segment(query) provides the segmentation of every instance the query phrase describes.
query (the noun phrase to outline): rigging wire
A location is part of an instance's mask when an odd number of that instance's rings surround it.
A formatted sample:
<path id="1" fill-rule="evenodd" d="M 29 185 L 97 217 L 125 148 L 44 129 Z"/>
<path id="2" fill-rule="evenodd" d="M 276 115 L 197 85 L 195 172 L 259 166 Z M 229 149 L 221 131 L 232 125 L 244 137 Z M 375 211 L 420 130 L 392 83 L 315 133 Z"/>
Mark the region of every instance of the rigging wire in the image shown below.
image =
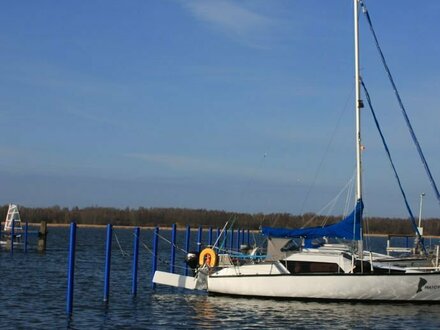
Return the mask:
<path id="1" fill-rule="evenodd" d="M 419 155 L 437 199 L 440 205 L 440 194 L 425 157 L 417 138 L 413 129 L 406 111 L 390 70 L 388 66 L 381 48 L 372 23 L 369 13 L 363 0 L 360 0 L 362 10 L 365 15 L 375 42 L 378 51 L 381 58 L 382 62 L 391 84 L 399 105 L 412 139 L 415 145 Z"/>
<path id="2" fill-rule="evenodd" d="M 352 178 L 350 181 L 351 185 L 350 183 L 347 193 L 345 205 L 343 213 L 344 217 L 347 213 L 348 214 L 352 207 L 353 196 L 354 190 L 354 179 L 356 175 L 356 170 L 354 170 Z"/>
<path id="3" fill-rule="evenodd" d="M 214 243 L 215 244 L 211 247 L 214 249 L 220 249 L 217 246 L 217 245 L 219 242 L 222 235 L 224 235 L 226 228 L 229 222 L 228 220 L 223 227 L 219 235 Z"/>
<path id="4" fill-rule="evenodd" d="M 318 213 L 307 221 L 301 228 L 301 229 L 306 227 L 310 225 L 313 220 L 318 216 L 324 212 L 324 210 L 330 209 L 331 211 L 334 207 L 334 206 L 339 199 L 342 194 L 351 186 L 353 186 L 353 182 L 355 177 L 354 174 L 352 177 L 341 190 L 335 197 L 322 208 L 321 209 Z M 321 225 L 323 226 L 325 225 L 327 220 L 328 220 L 328 216 L 327 216 L 324 221 L 325 222 Z"/>
<path id="5" fill-rule="evenodd" d="M 312 182 L 307 191 L 301 207 L 299 214 L 303 215 L 304 208 L 315 185 L 319 174 L 329 151 L 332 144 L 337 131 L 338 131 L 341 122 L 344 114 L 348 108 L 348 104 L 352 95 L 354 90 L 354 85 L 350 92 L 340 113 L 334 129 L 327 144 L 325 149 L 324 154 L 315 172 Z"/>
<path id="6" fill-rule="evenodd" d="M 380 135 L 383 144 L 390 163 L 396 179 L 401 193 L 403 197 L 405 205 L 409 214 L 412 226 L 419 240 L 421 246 L 425 254 L 428 254 L 423 243 L 423 239 L 419 231 L 412 211 L 409 204 L 398 174 L 396 168 L 392 159 L 391 154 L 381 129 L 374 110 L 372 104 L 370 96 L 366 87 L 363 80 L 361 80 L 361 84 L 365 93 L 365 95 L 375 123 Z"/>

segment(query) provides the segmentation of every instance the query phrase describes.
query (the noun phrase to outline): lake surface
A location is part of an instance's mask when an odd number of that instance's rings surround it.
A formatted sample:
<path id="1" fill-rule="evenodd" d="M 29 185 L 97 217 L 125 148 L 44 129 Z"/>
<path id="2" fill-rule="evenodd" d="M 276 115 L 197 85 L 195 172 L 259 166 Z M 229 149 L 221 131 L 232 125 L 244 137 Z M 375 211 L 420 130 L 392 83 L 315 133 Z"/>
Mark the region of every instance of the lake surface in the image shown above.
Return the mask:
<path id="1" fill-rule="evenodd" d="M 78 228 L 77 235 L 73 313 L 71 319 L 66 316 L 67 267 L 69 228 L 50 228 L 49 233 L 46 254 L 36 252 L 34 237 L 29 252 L 25 255 L 21 248 L 16 248 L 13 256 L 3 248 L 0 252 L 0 328 L 77 329 L 162 329 L 177 328 L 181 329 L 232 328 L 249 329 L 276 328 L 373 329 L 440 329 L 440 305 L 419 304 L 302 302 L 285 300 L 255 299 L 209 296 L 204 293 L 160 286 L 151 288 L 151 262 L 152 230 L 142 230 L 139 259 L 138 288 L 137 297 L 133 298 L 131 292 L 133 229 L 114 229 L 111 270 L 110 298 L 106 305 L 103 300 L 106 228 Z M 170 245 L 162 239 L 159 244 L 160 254 L 159 270 L 169 270 L 168 265 Z M 182 273 L 184 253 L 178 249 L 176 261 L 176 271 Z M 371 238 L 372 245 L 385 244 L 384 238 Z M 179 231 L 177 245 L 183 247 L 184 233 Z M 161 231 L 161 235 L 169 239 L 170 231 Z M 193 244 L 197 233 L 192 232 Z"/>

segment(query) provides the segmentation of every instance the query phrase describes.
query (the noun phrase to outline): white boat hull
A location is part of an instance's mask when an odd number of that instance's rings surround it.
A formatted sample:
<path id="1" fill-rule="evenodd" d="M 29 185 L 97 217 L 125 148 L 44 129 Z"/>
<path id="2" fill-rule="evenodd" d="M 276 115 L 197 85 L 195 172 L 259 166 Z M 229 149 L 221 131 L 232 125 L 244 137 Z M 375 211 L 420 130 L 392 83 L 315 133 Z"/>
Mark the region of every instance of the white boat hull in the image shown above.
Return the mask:
<path id="1" fill-rule="evenodd" d="M 287 275 L 283 274 L 269 275 L 247 275 L 219 276 L 214 273 L 208 277 L 208 292 L 213 293 L 232 295 L 280 298 L 306 299 L 349 300 L 420 301 L 440 301 L 440 273 L 387 274 L 382 275 L 354 274 L 308 275 Z"/>

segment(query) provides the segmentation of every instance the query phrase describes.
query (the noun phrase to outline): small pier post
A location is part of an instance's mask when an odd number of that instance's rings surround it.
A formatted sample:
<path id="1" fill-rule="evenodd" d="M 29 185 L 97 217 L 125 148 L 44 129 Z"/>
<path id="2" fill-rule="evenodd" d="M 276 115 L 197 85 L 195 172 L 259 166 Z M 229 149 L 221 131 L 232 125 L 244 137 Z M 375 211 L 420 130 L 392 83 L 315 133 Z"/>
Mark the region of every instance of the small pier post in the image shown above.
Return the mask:
<path id="1" fill-rule="evenodd" d="M 188 254 L 189 253 L 190 245 L 190 227 L 188 224 L 186 227 L 185 244 L 185 250 Z M 185 264 L 185 276 L 189 275 L 188 274 L 188 266 L 186 262 Z"/>
<path id="2" fill-rule="evenodd" d="M 72 314 L 73 304 L 74 277 L 75 256 L 76 242 L 76 223 L 72 222 L 70 225 L 70 237 L 69 246 L 68 269 L 67 289 L 66 302 L 66 311 L 69 316 Z"/>
<path id="3" fill-rule="evenodd" d="M 112 235 L 112 225 L 108 223 L 107 228 L 106 249 L 105 265 L 104 280 L 104 302 L 108 302 L 109 296 L 110 275 L 111 261 L 111 257 Z"/>
<path id="4" fill-rule="evenodd" d="M 171 247 L 170 266 L 170 273 L 174 273 L 175 267 L 175 262 L 176 244 L 176 224 L 173 224 L 172 226 L 171 239 Z"/>
<path id="5" fill-rule="evenodd" d="M 251 230 L 247 229 L 247 245 L 250 246 L 250 231 Z"/>
<path id="6" fill-rule="evenodd" d="M 28 222 L 27 219 L 25 223 L 24 240 L 24 253 L 27 253 L 28 245 Z"/>
<path id="7" fill-rule="evenodd" d="M 153 234 L 153 251 L 152 270 L 152 279 L 154 275 L 157 269 L 158 247 L 158 243 L 159 227 L 155 227 Z M 152 281 L 152 286 L 154 289 L 155 285 Z"/>
<path id="8" fill-rule="evenodd" d="M 42 221 L 40 224 L 38 235 L 38 244 L 37 248 L 39 252 L 43 252 L 46 250 L 47 230 L 47 223 L 46 221 Z"/>
<path id="9" fill-rule="evenodd" d="M 201 252 L 202 242 L 202 227 L 200 227 L 198 228 L 197 245 L 197 252 Z"/>
<path id="10" fill-rule="evenodd" d="M 137 281 L 138 265 L 139 245 L 140 229 L 141 228 L 138 227 L 134 228 L 134 241 L 133 246 L 134 244 L 133 253 L 132 276 L 132 295 L 136 297 L 137 291 Z"/>

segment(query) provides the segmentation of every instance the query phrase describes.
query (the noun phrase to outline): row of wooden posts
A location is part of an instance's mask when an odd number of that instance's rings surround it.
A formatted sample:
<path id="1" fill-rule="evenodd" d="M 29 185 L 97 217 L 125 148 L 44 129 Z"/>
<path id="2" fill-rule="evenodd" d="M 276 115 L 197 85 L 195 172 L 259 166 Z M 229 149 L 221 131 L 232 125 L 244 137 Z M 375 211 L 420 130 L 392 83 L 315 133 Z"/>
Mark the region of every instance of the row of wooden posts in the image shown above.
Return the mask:
<path id="1" fill-rule="evenodd" d="M 208 228 L 208 239 L 206 245 L 211 246 L 215 244 L 229 250 L 239 250 L 241 245 L 245 244 L 250 245 L 250 237 L 249 230 L 245 231 L 244 229 L 236 230 L 231 229 L 223 233 L 221 243 L 219 243 L 221 232 L 219 228 L 214 232 L 212 228 Z M 71 316 L 73 309 L 74 275 L 76 240 L 76 223 L 70 223 L 70 233 L 68 263 L 67 288 L 66 301 L 66 313 Z M 106 233 L 104 283 L 104 296 L 103 300 L 107 303 L 109 301 L 110 285 L 111 255 L 113 228 L 111 224 L 108 224 Z M 135 226 L 134 232 L 132 271 L 132 287 L 131 292 L 134 297 L 137 293 L 138 263 L 140 228 Z M 152 277 L 157 269 L 158 263 L 158 257 L 159 227 L 155 227 L 153 232 L 152 253 Z M 170 244 L 171 248 L 170 259 L 170 272 L 175 273 L 175 264 L 177 229 L 175 223 L 171 229 L 171 239 Z M 190 247 L 190 242 L 191 230 L 190 226 L 186 226 L 185 241 L 185 251 L 189 253 Z M 197 246 L 196 251 L 200 252 L 203 244 L 202 239 L 203 228 L 199 227 L 197 233 Z M 188 267 L 186 264 L 185 269 L 185 275 L 188 275 Z M 214 233 L 217 235 L 214 241 Z"/>
<path id="2" fill-rule="evenodd" d="M 7 244 L 4 245 L 10 252 L 12 256 L 14 253 L 14 244 L 23 239 L 23 249 L 24 253 L 28 253 L 29 243 L 29 236 L 38 236 L 37 250 L 40 252 L 45 252 L 46 248 L 48 230 L 46 221 L 41 222 L 38 230 L 30 231 L 28 221 L 25 221 L 25 225 L 22 232 L 18 232 L 15 227 L 15 221 L 11 221 L 11 232 L 4 232 L 2 229 L 2 224 L 0 221 L 0 239 L 5 237 Z M 18 238 L 18 235 L 23 235 L 23 237 Z"/>

